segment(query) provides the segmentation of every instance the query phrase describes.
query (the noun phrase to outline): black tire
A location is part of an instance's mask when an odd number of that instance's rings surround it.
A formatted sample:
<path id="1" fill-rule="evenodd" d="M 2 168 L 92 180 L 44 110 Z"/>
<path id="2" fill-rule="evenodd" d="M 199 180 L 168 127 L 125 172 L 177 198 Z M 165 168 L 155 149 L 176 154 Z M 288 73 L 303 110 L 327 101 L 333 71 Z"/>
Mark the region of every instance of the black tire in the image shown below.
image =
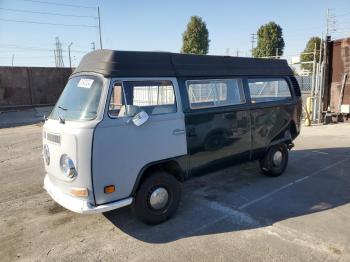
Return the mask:
<path id="1" fill-rule="evenodd" d="M 268 151 L 264 157 L 260 160 L 260 167 L 263 173 L 264 174 L 268 176 L 275 177 L 282 175 L 286 168 L 288 164 L 288 149 L 286 144 L 277 144 L 279 145 L 272 146 Z M 276 152 L 280 152 L 282 156 L 282 159 L 280 163 L 276 165 L 273 159 Z"/>
<path id="2" fill-rule="evenodd" d="M 154 225 L 159 224 L 167 220 L 174 214 L 178 207 L 180 202 L 181 196 L 181 183 L 172 175 L 164 171 L 157 171 L 146 178 L 139 187 L 136 193 L 132 207 L 133 211 L 140 220 L 147 224 Z M 163 188 L 167 190 L 168 196 L 168 200 L 163 208 L 157 209 L 152 208 L 150 202 L 150 198 L 153 192 L 159 188 Z"/>

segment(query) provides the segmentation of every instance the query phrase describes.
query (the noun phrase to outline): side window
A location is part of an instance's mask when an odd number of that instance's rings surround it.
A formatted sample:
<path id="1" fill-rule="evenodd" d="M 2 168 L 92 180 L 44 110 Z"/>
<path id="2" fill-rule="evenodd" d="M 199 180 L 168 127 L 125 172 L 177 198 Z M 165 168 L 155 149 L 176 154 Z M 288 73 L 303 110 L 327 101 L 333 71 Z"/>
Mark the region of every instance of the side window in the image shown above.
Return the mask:
<path id="1" fill-rule="evenodd" d="M 249 79 L 248 82 L 252 103 L 268 102 L 285 100 L 291 98 L 291 94 L 288 83 L 285 79 L 281 78 L 270 78 L 268 79 L 264 78 L 259 79 Z"/>
<path id="2" fill-rule="evenodd" d="M 122 85 L 118 84 L 114 86 L 111 97 L 109 108 L 109 114 L 114 117 L 133 116 L 139 112 L 144 111 L 150 115 L 154 115 L 175 113 L 177 110 L 174 88 L 171 81 L 125 81 Z"/>
<path id="3" fill-rule="evenodd" d="M 193 109 L 205 108 L 225 106 L 242 104 L 245 103 L 245 99 L 243 90 L 242 79 L 223 79 L 221 80 L 189 80 L 186 82 L 187 84 L 190 107 Z"/>

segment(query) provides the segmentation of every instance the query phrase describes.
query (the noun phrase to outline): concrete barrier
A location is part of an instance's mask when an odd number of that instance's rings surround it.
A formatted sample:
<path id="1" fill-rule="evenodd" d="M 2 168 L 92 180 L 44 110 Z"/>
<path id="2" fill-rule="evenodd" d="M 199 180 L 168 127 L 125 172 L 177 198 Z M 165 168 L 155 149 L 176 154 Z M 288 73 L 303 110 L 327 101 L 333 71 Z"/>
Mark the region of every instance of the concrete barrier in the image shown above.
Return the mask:
<path id="1" fill-rule="evenodd" d="M 67 68 L 34 67 L 0 67 L 0 110 L 6 110 L 27 107 L 42 106 L 46 106 L 55 104 L 65 85 L 73 69 Z"/>

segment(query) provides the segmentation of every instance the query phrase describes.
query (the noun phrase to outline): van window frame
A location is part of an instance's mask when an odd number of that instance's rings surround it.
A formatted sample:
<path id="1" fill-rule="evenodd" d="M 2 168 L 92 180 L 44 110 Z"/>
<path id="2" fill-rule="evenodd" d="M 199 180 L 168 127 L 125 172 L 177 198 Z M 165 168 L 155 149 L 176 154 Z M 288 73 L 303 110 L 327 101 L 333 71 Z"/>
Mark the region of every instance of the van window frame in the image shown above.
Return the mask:
<path id="1" fill-rule="evenodd" d="M 247 96 L 247 94 L 245 90 L 245 81 L 244 77 L 238 76 L 237 77 L 213 78 L 207 78 L 205 77 L 201 78 L 185 79 L 185 85 L 188 107 L 190 111 L 194 112 L 204 110 L 215 110 L 229 108 L 237 107 L 241 107 L 247 104 L 248 104 L 249 100 Z M 219 105 L 215 106 L 203 107 L 194 108 L 191 106 L 191 102 L 188 82 L 191 81 L 197 82 L 204 81 L 223 81 L 225 80 L 240 80 L 242 92 L 239 93 L 243 95 L 243 102 L 238 104 Z"/>
<path id="2" fill-rule="evenodd" d="M 132 118 L 129 116 L 117 117 L 109 115 L 109 105 L 113 90 L 114 86 L 118 83 L 121 84 L 124 93 L 124 82 L 131 81 L 148 81 L 152 82 L 157 81 L 167 81 L 171 82 L 173 88 L 175 101 L 174 102 L 176 106 L 176 111 L 171 113 L 161 114 L 150 115 L 151 117 L 156 119 L 161 118 L 165 118 L 168 116 L 178 115 L 178 114 L 182 113 L 183 104 L 181 100 L 181 94 L 178 81 L 175 85 L 174 79 L 177 80 L 177 77 L 114 77 L 110 78 L 110 82 L 107 96 L 105 104 L 105 110 L 104 115 L 107 116 L 107 119 L 114 120 L 123 120 L 123 122 L 127 121 Z"/>
<path id="3" fill-rule="evenodd" d="M 245 82 L 246 90 L 249 96 L 249 103 L 253 106 L 260 107 L 258 106 L 270 105 L 289 104 L 295 100 L 295 94 L 290 81 L 289 77 L 285 76 L 255 76 L 249 75 L 251 76 L 245 76 Z M 252 97 L 250 91 L 249 84 L 249 80 L 253 80 L 251 79 L 284 79 L 286 82 L 289 89 L 290 95 L 290 97 L 283 99 L 272 101 L 274 100 L 255 103 L 252 102 Z"/>

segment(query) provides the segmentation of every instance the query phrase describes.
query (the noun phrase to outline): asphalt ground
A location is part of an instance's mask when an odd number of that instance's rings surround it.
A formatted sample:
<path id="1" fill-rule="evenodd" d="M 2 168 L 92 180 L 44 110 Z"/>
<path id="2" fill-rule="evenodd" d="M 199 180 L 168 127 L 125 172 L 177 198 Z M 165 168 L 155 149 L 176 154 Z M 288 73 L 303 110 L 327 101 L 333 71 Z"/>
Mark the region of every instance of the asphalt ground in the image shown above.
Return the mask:
<path id="1" fill-rule="evenodd" d="M 184 184 L 182 201 L 176 215 L 168 221 L 158 226 L 147 226 L 137 220 L 128 207 L 103 214 L 89 215 L 76 214 L 61 207 L 52 200 L 42 188 L 44 172 L 41 156 L 41 125 L 32 125 L 0 129 L 0 261 L 195 261 L 350 261 L 350 124 L 339 124 L 327 126 L 304 127 L 301 134 L 295 142 L 296 146 L 290 153 L 289 165 L 284 175 L 277 178 L 266 177 L 261 174 L 256 163 L 247 163 L 204 176 L 188 181 Z"/>

